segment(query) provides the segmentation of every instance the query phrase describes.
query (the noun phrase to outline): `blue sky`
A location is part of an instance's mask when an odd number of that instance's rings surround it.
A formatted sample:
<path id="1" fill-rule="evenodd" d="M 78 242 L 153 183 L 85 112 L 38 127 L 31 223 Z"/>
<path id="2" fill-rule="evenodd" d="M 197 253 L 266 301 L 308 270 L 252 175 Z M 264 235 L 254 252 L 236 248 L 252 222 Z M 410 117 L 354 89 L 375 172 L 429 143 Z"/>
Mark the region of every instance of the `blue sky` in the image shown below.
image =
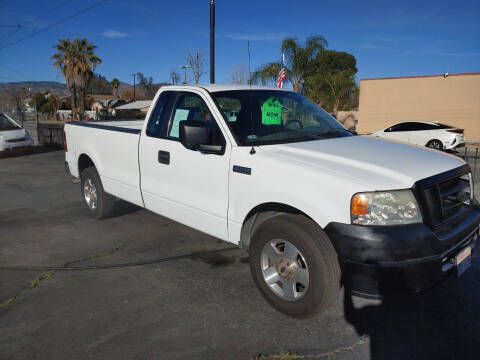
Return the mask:
<path id="1" fill-rule="evenodd" d="M 356 57 L 358 70 L 357 79 L 376 77 L 439 74 L 447 70 L 451 73 L 480 71 L 480 1 L 298 1 L 292 0 L 262 1 L 249 1 L 216 0 L 216 82 L 228 82 L 233 67 L 243 64 L 248 68 L 247 40 L 251 40 L 251 66 L 253 70 L 261 64 L 280 59 L 280 41 L 287 36 L 295 36 L 301 41 L 313 34 L 323 35 L 329 42 L 328 48 L 351 53 Z M 0 50 L 0 81 L 49 80 L 63 81 L 61 74 L 53 67 L 50 58 L 54 51 L 52 47 L 60 37 L 86 37 L 98 46 L 98 54 L 104 62 L 96 71 L 111 80 L 115 76 L 125 82 L 132 82 L 131 73 L 140 72 L 153 77 L 155 82 L 168 81 L 170 72 L 183 64 L 185 52 L 200 49 L 205 58 L 205 69 L 209 71 L 209 0 L 146 1 L 108 0 L 92 10 L 19 43 Z M 34 1 L 0 0 L 0 47 L 56 22 L 93 4 L 98 0 L 40 0 Z M 21 24 L 25 27 L 4 41 L 14 29 L 2 26 Z M 208 72 L 201 78 L 204 83 L 209 81 Z"/>

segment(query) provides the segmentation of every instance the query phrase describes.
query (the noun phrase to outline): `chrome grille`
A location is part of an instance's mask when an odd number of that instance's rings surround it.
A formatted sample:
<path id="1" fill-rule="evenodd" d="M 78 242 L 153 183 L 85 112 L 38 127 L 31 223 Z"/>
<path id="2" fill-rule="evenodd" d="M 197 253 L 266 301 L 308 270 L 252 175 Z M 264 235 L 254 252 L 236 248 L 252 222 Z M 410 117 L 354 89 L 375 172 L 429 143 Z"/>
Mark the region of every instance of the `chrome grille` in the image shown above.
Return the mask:
<path id="1" fill-rule="evenodd" d="M 440 201 L 442 210 L 442 223 L 448 223 L 462 215 L 462 213 L 466 211 L 470 205 L 473 198 L 472 185 L 472 177 L 470 172 L 465 174 L 438 184 L 438 189 L 440 197 Z"/>
<path id="2" fill-rule="evenodd" d="M 432 230 L 449 229 L 466 216 L 470 210 L 473 203 L 473 185 L 471 172 L 468 165 L 464 165 L 460 167 L 416 182 L 413 189 L 414 193 L 421 208 L 424 221 Z"/>

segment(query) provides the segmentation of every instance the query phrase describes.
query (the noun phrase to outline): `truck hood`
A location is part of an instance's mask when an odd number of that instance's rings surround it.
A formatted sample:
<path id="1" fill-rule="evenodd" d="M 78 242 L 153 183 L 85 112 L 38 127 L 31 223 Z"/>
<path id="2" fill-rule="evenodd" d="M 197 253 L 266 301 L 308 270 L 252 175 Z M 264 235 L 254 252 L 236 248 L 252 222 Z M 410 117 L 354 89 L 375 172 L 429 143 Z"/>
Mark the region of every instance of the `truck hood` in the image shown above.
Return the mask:
<path id="1" fill-rule="evenodd" d="M 26 133 L 25 129 L 21 128 L 13 130 L 6 130 L 0 131 L 0 135 L 6 140 L 12 140 L 14 139 L 26 137 Z"/>
<path id="2" fill-rule="evenodd" d="M 418 180 L 428 177 L 462 166 L 465 162 L 455 156 L 428 149 L 402 143 L 365 136 L 351 136 L 347 137 L 267 146 L 262 146 L 261 149 L 273 155 L 282 157 L 305 164 L 305 166 L 322 168 L 336 173 L 352 180 L 364 182 L 370 190 L 385 190 L 409 188 Z"/>

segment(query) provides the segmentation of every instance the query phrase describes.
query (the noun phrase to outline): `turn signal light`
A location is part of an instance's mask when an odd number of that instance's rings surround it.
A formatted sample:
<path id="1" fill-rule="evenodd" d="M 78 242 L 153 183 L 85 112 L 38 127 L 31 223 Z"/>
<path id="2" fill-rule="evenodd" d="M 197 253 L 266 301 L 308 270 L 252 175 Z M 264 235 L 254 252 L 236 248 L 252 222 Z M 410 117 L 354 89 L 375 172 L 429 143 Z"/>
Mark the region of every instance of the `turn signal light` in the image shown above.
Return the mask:
<path id="1" fill-rule="evenodd" d="M 364 194 L 358 194 L 353 196 L 351 203 L 351 213 L 352 215 L 361 216 L 367 215 L 368 211 L 368 199 L 366 195 Z"/>

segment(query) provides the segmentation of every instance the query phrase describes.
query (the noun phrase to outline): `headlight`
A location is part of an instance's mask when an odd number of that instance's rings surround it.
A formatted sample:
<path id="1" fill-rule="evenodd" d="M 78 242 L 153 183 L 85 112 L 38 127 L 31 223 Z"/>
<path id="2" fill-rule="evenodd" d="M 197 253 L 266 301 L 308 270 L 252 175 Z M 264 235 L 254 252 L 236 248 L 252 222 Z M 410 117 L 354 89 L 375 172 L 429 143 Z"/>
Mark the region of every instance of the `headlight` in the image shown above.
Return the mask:
<path id="1" fill-rule="evenodd" d="M 0 140 L 3 141 L 4 140 L 4 136 L 2 135 L 0 135 Z"/>
<path id="2" fill-rule="evenodd" d="M 416 223 L 422 222 L 422 217 L 419 208 L 412 191 L 408 190 L 399 190 L 376 192 L 358 193 L 353 196 L 351 202 L 351 220 L 352 224 L 363 225 L 394 225 Z"/>

